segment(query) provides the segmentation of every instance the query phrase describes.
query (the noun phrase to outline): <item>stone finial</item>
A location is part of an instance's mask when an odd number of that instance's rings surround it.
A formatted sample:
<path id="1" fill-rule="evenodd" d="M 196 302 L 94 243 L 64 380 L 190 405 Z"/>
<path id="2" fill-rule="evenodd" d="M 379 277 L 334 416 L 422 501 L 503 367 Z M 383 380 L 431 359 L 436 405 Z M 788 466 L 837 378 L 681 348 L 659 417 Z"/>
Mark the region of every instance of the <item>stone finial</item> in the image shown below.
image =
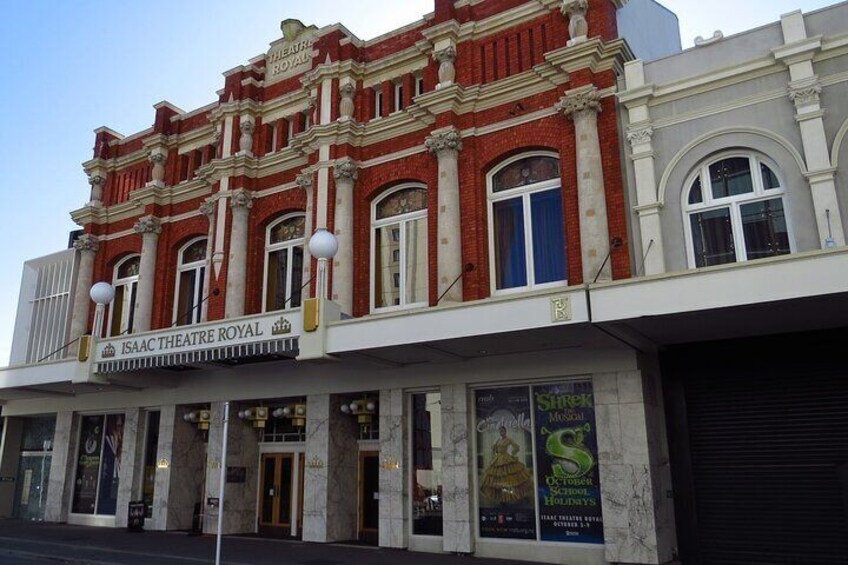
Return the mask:
<path id="1" fill-rule="evenodd" d="M 254 199 L 250 192 L 242 189 L 233 192 L 230 201 L 230 206 L 233 208 L 243 208 L 248 209 L 252 208 Z"/>
<path id="2" fill-rule="evenodd" d="M 575 91 L 570 91 L 554 106 L 557 110 L 573 119 L 586 112 L 598 113 L 602 111 L 601 96 L 596 87 L 592 87 L 585 89 L 579 89 Z"/>
<path id="3" fill-rule="evenodd" d="M 458 130 L 452 129 L 451 130 L 432 135 L 425 140 L 425 146 L 429 152 L 438 156 L 444 152 L 449 151 L 458 152 L 462 150 L 462 144 L 461 135 Z"/>
<path id="4" fill-rule="evenodd" d="M 151 173 L 151 181 L 156 184 L 162 185 L 164 183 L 165 171 L 165 164 L 167 160 L 167 154 L 159 151 L 154 151 L 149 154 L 148 159 L 153 165 Z"/>
<path id="5" fill-rule="evenodd" d="M 334 178 L 341 180 L 347 180 L 356 181 L 358 177 L 358 167 L 352 159 L 347 158 L 338 161 L 335 163 L 334 172 Z"/>
<path id="6" fill-rule="evenodd" d="M 626 136 L 632 147 L 651 142 L 654 131 L 652 127 L 648 126 L 631 130 L 626 133 Z"/>
<path id="7" fill-rule="evenodd" d="M 354 97 L 356 90 L 355 85 L 351 83 L 346 84 L 341 86 L 339 90 L 340 90 L 341 99 L 339 105 L 340 118 L 339 119 L 343 121 L 352 119 L 354 114 L 355 107 L 354 102 Z"/>
<path id="8" fill-rule="evenodd" d="M 89 206 L 101 206 L 102 204 L 103 189 L 106 181 L 105 177 L 98 174 L 94 174 L 89 177 L 88 181 L 91 187 Z"/>
<path id="9" fill-rule="evenodd" d="M 134 225 L 133 229 L 138 235 L 153 234 L 158 235 L 161 231 L 161 221 L 156 216 L 151 215 L 141 217 Z"/>
<path id="10" fill-rule="evenodd" d="M 239 127 L 241 134 L 239 141 L 239 148 L 241 153 L 249 154 L 252 152 L 253 142 L 253 135 L 255 128 L 254 122 L 250 119 L 242 118 L 239 124 Z"/>
<path id="11" fill-rule="evenodd" d="M 438 51 L 433 54 L 434 59 L 440 63 L 438 71 L 439 83 L 437 88 L 450 86 L 454 82 L 456 73 L 455 66 L 456 54 L 456 50 L 454 46 L 449 46 L 444 49 Z"/>
<path id="12" fill-rule="evenodd" d="M 306 189 L 310 188 L 313 184 L 313 176 L 311 172 L 305 172 L 296 176 L 296 184 L 301 188 Z"/>
<path id="13" fill-rule="evenodd" d="M 581 43 L 586 41 L 588 37 L 588 23 L 586 17 L 588 12 L 589 6 L 588 0 L 563 0 L 561 7 L 561 13 L 569 19 L 569 32 L 570 38 L 566 45 L 570 46 Z"/>
<path id="14" fill-rule="evenodd" d="M 96 236 L 89 234 L 83 234 L 76 239 L 73 244 L 74 249 L 81 252 L 87 252 L 96 253 L 99 248 L 99 241 Z"/>
<path id="15" fill-rule="evenodd" d="M 199 207 L 200 212 L 205 216 L 210 219 L 212 218 L 215 212 L 216 208 L 216 199 L 212 198 L 208 198 L 203 201 Z"/>

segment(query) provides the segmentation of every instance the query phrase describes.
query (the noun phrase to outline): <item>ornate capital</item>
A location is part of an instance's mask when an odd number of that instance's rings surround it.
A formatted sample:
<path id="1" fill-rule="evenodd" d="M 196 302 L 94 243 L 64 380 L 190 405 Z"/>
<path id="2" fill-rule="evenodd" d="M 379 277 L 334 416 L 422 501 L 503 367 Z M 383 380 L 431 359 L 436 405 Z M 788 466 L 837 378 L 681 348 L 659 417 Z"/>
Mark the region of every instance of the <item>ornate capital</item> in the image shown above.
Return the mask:
<path id="1" fill-rule="evenodd" d="M 458 130 L 453 129 L 448 131 L 436 134 L 429 137 L 425 140 L 425 146 L 429 152 L 438 155 L 446 151 L 455 151 L 457 152 L 462 150 L 462 144 L 461 135 Z"/>
<path id="2" fill-rule="evenodd" d="M 438 88 L 450 86 L 454 82 L 456 74 L 455 66 L 456 54 L 456 49 L 451 45 L 437 52 L 434 52 L 433 56 L 440 64 L 438 71 L 439 83 Z"/>
<path id="3" fill-rule="evenodd" d="M 217 200 L 213 198 L 209 198 L 204 200 L 199 207 L 200 212 L 204 215 L 211 219 L 215 212 Z"/>
<path id="4" fill-rule="evenodd" d="M 560 100 L 555 106 L 558 111 L 574 119 L 576 115 L 585 112 L 589 112 L 598 113 L 602 111 L 601 96 L 596 87 L 569 92 L 563 97 Z"/>
<path id="5" fill-rule="evenodd" d="M 790 99 L 796 106 L 798 108 L 820 102 L 820 96 L 822 89 L 821 85 L 817 82 L 803 85 L 791 86 L 788 94 Z"/>
<path id="6" fill-rule="evenodd" d="M 141 235 L 150 234 L 154 234 L 158 235 L 161 231 L 161 221 L 156 217 L 152 215 L 140 217 L 133 227 L 133 229 L 136 233 Z"/>
<path id="7" fill-rule="evenodd" d="M 88 180 L 89 184 L 93 187 L 100 186 L 104 185 L 106 181 L 105 177 L 95 174 L 90 176 Z"/>
<path id="8" fill-rule="evenodd" d="M 339 88 L 340 95 L 344 98 L 351 98 L 355 95 L 356 89 L 355 84 L 351 83 L 346 83 Z"/>
<path id="9" fill-rule="evenodd" d="M 87 252 L 96 253 L 99 248 L 99 241 L 97 237 L 90 234 L 83 234 L 76 239 L 73 244 L 74 249 L 81 252 Z"/>
<path id="10" fill-rule="evenodd" d="M 255 129 L 255 125 L 253 121 L 249 120 L 242 120 L 239 124 L 240 131 L 244 134 L 252 135 Z"/>
<path id="11" fill-rule="evenodd" d="M 345 120 L 352 120 L 355 108 L 354 101 L 354 97 L 356 90 L 355 85 L 351 83 L 346 83 L 340 87 L 339 91 L 340 91 L 341 98 L 339 103 L 340 119 Z"/>
<path id="12" fill-rule="evenodd" d="M 628 131 L 626 134 L 627 139 L 633 147 L 638 145 L 651 142 L 654 131 L 652 127 L 647 126 Z"/>
<path id="13" fill-rule="evenodd" d="M 356 181 L 358 177 L 358 167 L 353 160 L 346 158 L 335 163 L 334 172 L 334 178 L 341 180 L 345 180 Z"/>
<path id="14" fill-rule="evenodd" d="M 151 152 L 148 157 L 149 162 L 153 163 L 155 167 L 155 165 L 164 165 L 167 159 L 167 154 L 159 152 Z"/>
<path id="15" fill-rule="evenodd" d="M 454 63 L 457 55 L 455 47 L 449 46 L 441 50 L 433 53 L 433 57 L 437 62 L 442 63 Z"/>
<path id="16" fill-rule="evenodd" d="M 244 208 L 249 210 L 253 205 L 253 197 L 250 192 L 241 189 L 234 192 L 231 197 L 230 205 L 233 209 L 238 208 Z"/>
<path id="17" fill-rule="evenodd" d="M 307 99 L 307 106 L 310 110 L 315 108 L 317 105 L 317 97 L 313 96 L 309 96 Z"/>
<path id="18" fill-rule="evenodd" d="M 296 176 L 296 183 L 300 188 L 307 189 L 311 187 L 313 183 L 313 176 L 311 172 L 305 172 Z"/>

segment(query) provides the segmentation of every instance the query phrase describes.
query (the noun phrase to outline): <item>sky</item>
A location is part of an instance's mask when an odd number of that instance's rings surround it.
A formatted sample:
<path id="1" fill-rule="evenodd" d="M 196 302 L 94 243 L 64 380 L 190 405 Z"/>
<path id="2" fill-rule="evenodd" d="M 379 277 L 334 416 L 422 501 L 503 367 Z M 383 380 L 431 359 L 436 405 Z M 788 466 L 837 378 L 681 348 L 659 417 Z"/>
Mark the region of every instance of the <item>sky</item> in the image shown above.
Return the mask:
<path id="1" fill-rule="evenodd" d="M 154 115 L 153 105 L 164 99 L 187 111 L 212 103 L 223 84 L 222 73 L 266 51 L 269 43 L 280 36 L 279 22 L 291 17 L 320 27 L 339 22 L 365 41 L 419 19 L 433 9 L 433 0 L 276 0 L 227 1 L 221 0 L 26 0 L 0 0 L 3 16 L 0 26 L 0 64 L 5 78 L 0 82 L 0 211 L 4 211 L 0 231 L 0 309 L 0 367 L 8 362 L 24 261 L 64 249 L 74 225 L 68 213 L 86 204 L 90 190 L 81 164 L 92 157 L 93 129 L 104 125 L 127 136 L 151 126 Z M 716 29 L 729 35 L 778 20 L 781 14 L 799 9 L 810 11 L 835 3 L 831 0 L 660 0 L 679 16 L 683 48 L 691 47 L 696 36 L 710 37 Z"/>

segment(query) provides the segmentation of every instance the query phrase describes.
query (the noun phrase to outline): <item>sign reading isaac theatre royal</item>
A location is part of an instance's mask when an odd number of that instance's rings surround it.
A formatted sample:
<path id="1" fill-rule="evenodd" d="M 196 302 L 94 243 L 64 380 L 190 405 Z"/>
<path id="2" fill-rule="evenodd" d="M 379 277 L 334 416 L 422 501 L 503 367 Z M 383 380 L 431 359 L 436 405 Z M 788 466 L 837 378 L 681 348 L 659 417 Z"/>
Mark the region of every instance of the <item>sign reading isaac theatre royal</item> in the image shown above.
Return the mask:
<path id="1" fill-rule="evenodd" d="M 313 46 L 316 36 L 317 29 L 314 25 L 306 27 L 300 21 L 293 19 L 287 19 L 280 24 L 284 37 L 272 43 L 271 47 L 266 56 L 266 71 L 265 80 L 266 84 L 276 82 L 302 73 L 311 70 Z"/>

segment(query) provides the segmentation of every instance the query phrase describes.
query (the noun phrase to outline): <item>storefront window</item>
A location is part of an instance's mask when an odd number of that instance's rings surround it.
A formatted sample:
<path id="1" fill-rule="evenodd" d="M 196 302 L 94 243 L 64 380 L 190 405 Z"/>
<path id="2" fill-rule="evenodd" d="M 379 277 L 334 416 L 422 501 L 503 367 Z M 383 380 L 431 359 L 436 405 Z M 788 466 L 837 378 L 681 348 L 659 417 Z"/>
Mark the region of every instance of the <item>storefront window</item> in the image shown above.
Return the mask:
<path id="1" fill-rule="evenodd" d="M 49 480 L 49 474 L 52 458 L 52 446 L 55 427 L 55 417 L 37 417 L 24 419 L 23 431 L 20 452 L 20 458 L 16 486 L 14 509 L 14 517 L 24 520 L 39 521 L 44 520 Z"/>
<path id="2" fill-rule="evenodd" d="M 475 396 L 476 418 L 476 446 L 479 535 L 486 538 L 530 539 L 584 543 L 603 543 L 603 536 L 593 396 L 591 381 L 477 390 Z"/>
<path id="3" fill-rule="evenodd" d="M 442 460 L 441 437 L 441 398 L 439 393 L 425 393 L 412 395 L 413 415 L 412 445 L 413 459 L 412 465 L 413 473 L 413 534 L 418 535 L 426 535 L 441 536 L 443 531 L 442 512 Z"/>
<path id="4" fill-rule="evenodd" d="M 152 518 L 153 505 L 155 488 L 155 479 L 158 456 L 158 446 L 160 415 L 159 411 L 149 412 L 145 447 L 144 470 L 142 489 L 142 496 L 145 506 L 145 518 Z"/>
<path id="5" fill-rule="evenodd" d="M 72 508 L 72 513 L 108 515 L 115 515 L 116 511 L 123 438 L 124 414 L 112 414 L 106 416 L 100 415 L 86 416 L 82 418 L 79 444 L 76 477 Z"/>

